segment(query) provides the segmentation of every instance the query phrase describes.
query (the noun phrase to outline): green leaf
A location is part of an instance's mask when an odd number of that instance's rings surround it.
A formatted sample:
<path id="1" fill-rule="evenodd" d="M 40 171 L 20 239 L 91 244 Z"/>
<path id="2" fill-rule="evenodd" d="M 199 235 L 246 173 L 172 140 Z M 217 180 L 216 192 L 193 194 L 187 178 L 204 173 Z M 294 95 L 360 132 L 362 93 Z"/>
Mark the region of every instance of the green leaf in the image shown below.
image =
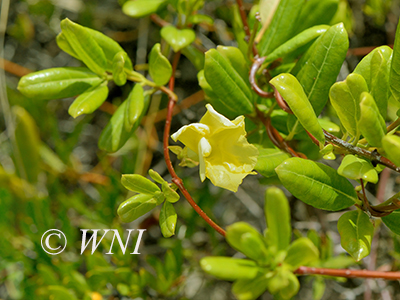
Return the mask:
<path id="1" fill-rule="evenodd" d="M 77 24 L 73 22 L 67 18 L 61 21 L 60 25 L 64 35 L 69 44 L 74 51 L 90 70 L 99 75 L 104 76 L 107 66 L 106 56 L 105 56 L 104 52 L 98 44 L 90 34 L 84 27 Z"/>
<path id="2" fill-rule="evenodd" d="M 360 97 L 362 93 L 368 91 L 368 87 L 363 77 L 358 74 L 353 73 L 348 75 L 345 81 L 335 83 L 331 88 L 329 94 L 330 99 L 331 103 L 335 110 L 344 128 L 357 140 L 359 136 L 360 132 L 358 125 L 358 121 L 360 118 Z"/>
<path id="3" fill-rule="evenodd" d="M 282 268 L 277 268 L 274 274 L 271 278 L 268 284 L 268 291 L 272 294 L 276 294 L 280 292 L 280 290 L 284 289 L 289 283 L 288 277 L 287 275 L 291 272 L 286 269 L 281 267 Z"/>
<path id="4" fill-rule="evenodd" d="M 175 52 L 177 52 L 183 49 L 189 45 L 194 41 L 196 37 L 195 32 L 191 29 L 178 29 L 174 26 L 170 25 L 163 27 L 160 32 L 161 35 L 163 39 L 165 39 L 168 44 L 172 47 Z"/>
<path id="5" fill-rule="evenodd" d="M 92 87 L 97 86 L 104 80 L 93 73 L 86 68 L 52 68 L 28 74 L 21 78 L 18 85 L 18 90 L 27 97 L 34 98 L 37 100 L 46 100 L 72 97 L 80 94 Z"/>
<path id="6" fill-rule="evenodd" d="M 136 0 L 134 1 L 127 1 L 123 4 L 122 9 L 123 12 L 127 15 L 134 18 L 140 18 L 156 12 L 157 10 L 162 8 L 162 7 L 168 3 L 168 1 L 166 0 Z"/>
<path id="7" fill-rule="evenodd" d="M 369 255 L 371 246 L 371 242 L 373 237 L 374 231 L 374 227 L 370 221 L 368 216 L 362 211 L 357 209 L 357 210 L 344 213 L 339 219 L 337 225 L 339 233 L 341 237 L 341 244 L 344 249 L 357 261 L 359 261 L 363 258 Z"/>
<path id="8" fill-rule="evenodd" d="M 223 111 L 225 116 L 231 119 L 233 119 L 239 115 L 240 113 L 235 112 L 224 102 L 218 97 L 212 89 L 205 78 L 204 74 L 204 70 L 200 70 L 197 75 L 200 87 L 202 88 L 205 94 L 205 98 L 216 110 L 217 111 Z"/>
<path id="9" fill-rule="evenodd" d="M 207 15 L 197 14 L 193 14 L 195 15 L 190 15 L 188 18 L 188 23 L 195 24 L 203 23 L 209 25 L 213 25 L 214 23 L 214 19 Z"/>
<path id="10" fill-rule="evenodd" d="M 238 300 L 252 300 L 257 299 L 260 295 L 264 293 L 268 286 L 269 280 L 270 282 L 270 277 L 265 274 L 259 273 L 255 278 L 251 279 L 240 279 L 234 282 L 232 287 L 232 291 L 235 296 Z"/>
<path id="11" fill-rule="evenodd" d="M 188 46 L 181 50 L 181 53 L 193 64 L 195 68 L 199 71 L 204 69 L 204 62 L 205 58 L 204 57 L 204 53 L 194 46 L 192 45 L 188 45 Z"/>
<path id="12" fill-rule="evenodd" d="M 281 298 L 286 299 L 290 299 L 295 296 L 298 292 L 300 288 L 300 284 L 299 281 L 295 275 L 291 272 L 286 272 L 286 277 L 288 281 L 288 285 L 284 288 L 280 290 L 279 295 Z"/>
<path id="13" fill-rule="evenodd" d="M 393 232 L 398 235 L 400 235 L 400 210 L 396 210 L 387 216 L 381 218 L 384 224 Z"/>
<path id="14" fill-rule="evenodd" d="M 118 108 L 111 118 L 109 122 L 103 130 L 100 136 L 98 143 L 99 148 L 106 151 L 110 152 L 114 152 L 120 149 L 126 142 L 131 135 L 134 128 L 130 131 L 126 130 L 124 125 L 125 113 L 127 106 L 128 101 L 124 101 Z"/>
<path id="15" fill-rule="evenodd" d="M 133 88 L 128 96 L 126 108 L 125 113 L 124 122 L 125 130 L 130 131 L 134 126 L 134 125 L 138 124 L 141 117 L 143 113 L 145 105 L 145 100 L 143 87 L 139 84 L 135 84 L 134 88 Z"/>
<path id="16" fill-rule="evenodd" d="M 220 279 L 232 281 L 240 279 L 250 279 L 254 278 L 257 274 L 259 269 L 256 263 L 252 261 L 245 259 L 239 259 L 224 257 L 214 257 L 205 257 L 200 260 L 200 265 L 203 270 L 209 274 L 214 276 Z"/>
<path id="17" fill-rule="evenodd" d="M 308 99 L 313 107 L 316 115 L 320 114 L 327 101 L 330 87 L 335 82 L 347 52 L 349 43 L 347 33 L 342 23 L 340 23 L 329 28 L 323 35 L 319 37 L 300 60 L 292 72 L 300 82 Z"/>
<path id="18" fill-rule="evenodd" d="M 103 102 L 107 99 L 108 93 L 108 88 L 106 84 L 101 84 L 101 85 L 89 89 L 77 97 L 74 101 L 70 106 L 68 112 L 71 116 L 75 118 L 83 114 L 89 114 L 93 112 L 100 107 Z"/>
<path id="19" fill-rule="evenodd" d="M 119 52 L 124 52 L 123 48 L 116 42 L 111 38 L 96 30 L 86 27 L 82 27 L 82 29 L 88 32 L 104 52 L 106 58 L 107 64 L 106 70 L 111 73 L 113 69 L 113 60 L 116 54 L 121 53 Z M 58 46 L 64 51 L 79 60 L 81 59 L 78 54 L 74 51 L 69 43 L 65 37 L 65 33 L 61 32 L 56 39 Z M 132 63 L 129 57 L 126 54 L 125 59 L 125 68 L 132 71 L 133 69 Z"/>
<path id="20" fill-rule="evenodd" d="M 296 240 L 289 246 L 287 254 L 285 258 L 284 263 L 285 263 L 291 266 L 290 270 L 295 270 L 299 267 L 308 265 L 318 260 L 319 258 L 319 251 L 310 239 L 303 237 Z"/>
<path id="21" fill-rule="evenodd" d="M 400 137 L 393 135 L 386 135 L 382 140 L 382 145 L 388 158 L 397 166 L 400 167 Z"/>
<path id="22" fill-rule="evenodd" d="M 124 70 L 127 58 L 127 54 L 125 52 L 121 51 L 114 55 L 113 62 L 112 71 L 113 79 L 116 85 L 121 86 L 125 84 L 127 80 L 127 76 Z"/>
<path id="23" fill-rule="evenodd" d="M 376 48 L 367 55 L 361 61 L 357 66 L 354 71 L 354 73 L 359 74 L 363 76 L 369 88 L 370 93 L 374 98 L 381 114 L 383 118 L 386 118 L 387 112 L 388 99 L 390 94 L 389 83 L 390 66 L 393 52 L 391 48 L 387 46 L 382 46 L 377 48 Z"/>
<path id="24" fill-rule="evenodd" d="M 320 146 L 324 145 L 325 141 L 324 134 L 315 114 L 313 108 L 306 95 L 301 85 L 296 78 L 292 75 L 287 73 L 283 73 L 273 78 L 270 82 L 277 90 L 288 104 L 294 114 L 298 119 L 302 126 L 316 138 L 320 142 Z"/>
<path id="25" fill-rule="evenodd" d="M 161 176 L 160 174 L 155 171 L 151 169 L 150 168 L 148 172 L 150 177 L 156 182 L 160 184 L 164 184 L 162 183 L 166 182 Z"/>
<path id="26" fill-rule="evenodd" d="M 266 243 L 262 235 L 258 231 L 248 224 L 244 222 L 239 222 L 231 225 L 227 227 L 226 238 L 227 242 L 234 248 L 241 252 L 251 259 L 256 261 L 262 264 L 267 263 L 270 258 L 270 256 L 268 252 Z"/>
<path id="27" fill-rule="evenodd" d="M 267 223 L 268 232 L 268 236 L 270 240 L 272 245 L 276 246 L 276 251 L 286 250 L 290 243 L 291 238 L 290 209 L 288 201 L 283 191 L 276 187 L 272 187 L 267 190 L 265 196 L 265 202 L 264 211 Z"/>
<path id="28" fill-rule="evenodd" d="M 121 182 L 124 187 L 131 191 L 144 194 L 153 195 L 160 191 L 159 187 L 148 179 L 138 174 L 123 174 L 122 177 Z"/>
<path id="29" fill-rule="evenodd" d="M 388 99 L 390 95 L 389 81 L 391 58 L 392 60 L 392 52 L 391 47 L 383 46 L 374 53 L 371 60 L 371 76 L 370 94 L 374 97 L 376 104 L 383 119 L 385 119 L 387 114 Z"/>
<path id="30" fill-rule="evenodd" d="M 305 1 L 303 0 L 281 0 L 275 12 L 271 22 L 267 30 L 263 36 L 258 46 L 260 52 L 260 56 L 265 56 L 271 53 L 276 48 L 281 45 L 292 37 L 296 29 L 296 21 L 299 15 L 300 15 L 301 9 Z"/>
<path id="31" fill-rule="evenodd" d="M 15 153 L 15 155 L 19 154 L 19 156 L 15 157 L 16 160 L 21 159 L 21 164 L 15 163 L 18 168 L 20 178 L 25 179 L 31 183 L 35 183 L 37 182 L 40 169 L 40 157 L 39 150 L 41 141 L 40 140 L 39 131 L 35 122 L 31 115 L 23 108 L 19 106 L 12 106 L 12 114 L 15 118 L 15 142 L 18 149 Z M 22 166 L 23 170 L 19 170 Z"/>
<path id="32" fill-rule="evenodd" d="M 177 220 L 177 215 L 175 211 L 174 207 L 170 202 L 166 201 L 165 201 L 162 207 L 159 218 L 159 221 L 162 234 L 165 238 L 168 238 L 174 235 L 175 233 L 176 224 Z"/>
<path id="33" fill-rule="evenodd" d="M 262 175 L 267 178 L 276 176 L 275 168 L 280 165 L 283 161 L 290 157 L 290 155 L 277 149 L 271 148 L 259 148 L 259 155 L 258 157 L 256 166 L 253 168 L 257 171 Z"/>
<path id="34" fill-rule="evenodd" d="M 238 74 L 239 74 L 246 83 L 247 84 L 249 84 L 249 68 L 245 59 L 245 58 L 242 53 L 239 49 L 235 47 L 225 46 L 217 46 L 217 51 L 233 68 L 236 72 Z"/>
<path id="35" fill-rule="evenodd" d="M 111 152 L 115 152 L 121 148 L 126 142 L 139 125 L 139 120 L 136 122 L 130 131 L 127 131 L 124 126 L 128 101 L 124 101 L 118 108 L 111 118 L 109 122 L 103 130 L 100 136 L 98 144 L 99 148 L 106 151 Z M 144 106 L 147 107 L 150 98 L 148 95 L 144 97 Z M 142 114 L 139 119 L 144 115 Z"/>
<path id="36" fill-rule="evenodd" d="M 331 26 L 325 25 L 318 25 L 320 26 L 315 26 L 307 29 L 292 38 L 277 48 L 269 55 L 267 57 L 264 63 L 265 64 L 272 62 L 279 58 L 281 58 L 291 53 L 315 39 L 325 33 Z"/>
<path id="37" fill-rule="evenodd" d="M 168 183 L 164 181 L 162 184 L 162 190 L 168 202 L 173 203 L 177 202 L 180 198 L 179 194 L 170 187 Z"/>
<path id="38" fill-rule="evenodd" d="M 313 282 L 312 288 L 313 294 L 313 300 L 321 300 L 325 292 L 326 286 L 326 284 L 324 279 L 321 275 L 321 277 L 316 277 Z"/>
<path id="39" fill-rule="evenodd" d="M 123 222 L 127 223 L 133 221 L 152 210 L 159 204 L 154 196 L 155 195 L 142 194 L 138 194 L 124 201 L 119 207 L 117 212 Z"/>
<path id="40" fill-rule="evenodd" d="M 371 94 L 366 92 L 363 92 L 360 97 L 360 119 L 358 123 L 359 128 L 361 133 L 366 139 L 371 146 L 382 147 L 382 138 L 386 135 L 387 131 L 385 121 L 380 113 L 375 101 Z"/>
<path id="41" fill-rule="evenodd" d="M 400 21 L 397 26 L 396 33 L 393 50 L 393 55 L 390 69 L 389 82 L 390 90 L 393 96 L 396 100 L 400 102 Z"/>
<path id="42" fill-rule="evenodd" d="M 348 207 L 358 202 L 358 197 L 353 187 L 349 181 L 337 174 L 336 170 L 323 164 L 299 158 L 289 158 L 275 169 L 282 183 L 295 197 L 316 208 L 334 211 L 340 210 Z"/>
<path id="43" fill-rule="evenodd" d="M 338 8 L 339 0 L 326 0 L 322 1 L 316 0 L 308 0 L 304 5 L 301 10 L 301 14 L 297 20 L 296 32 L 300 32 L 309 28 L 316 25 L 325 24 L 331 24 L 331 20 L 332 20 Z"/>
<path id="44" fill-rule="evenodd" d="M 158 86 L 162 86 L 166 84 L 169 80 L 172 74 L 172 66 L 168 60 L 161 52 L 159 42 L 153 46 L 153 47 L 150 53 L 149 58 L 149 73 L 153 80 Z"/>
<path id="45" fill-rule="evenodd" d="M 66 300 L 77 300 L 76 296 L 68 289 L 62 286 L 49 286 L 46 288 L 49 295 L 49 299 Z"/>
<path id="46" fill-rule="evenodd" d="M 241 114 L 252 113 L 254 109 L 252 98 L 252 93 L 250 88 L 229 62 L 215 49 L 211 49 L 205 53 L 206 58 L 205 61 L 204 75 L 207 82 L 211 87 L 215 94 L 224 105 L 231 108 L 232 110 Z"/>
<path id="47" fill-rule="evenodd" d="M 371 162 L 355 156 L 348 153 L 343 159 L 338 169 L 337 170 L 338 174 L 347 178 L 356 180 L 361 179 L 368 182 L 377 183 L 378 179 L 378 174 L 372 165 Z"/>

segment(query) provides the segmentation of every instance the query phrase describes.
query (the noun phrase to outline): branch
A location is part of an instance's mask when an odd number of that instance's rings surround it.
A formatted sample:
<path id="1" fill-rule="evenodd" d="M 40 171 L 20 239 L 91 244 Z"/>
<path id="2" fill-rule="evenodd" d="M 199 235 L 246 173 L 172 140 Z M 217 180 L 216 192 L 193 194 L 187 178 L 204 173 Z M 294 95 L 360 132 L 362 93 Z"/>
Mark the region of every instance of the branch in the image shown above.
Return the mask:
<path id="1" fill-rule="evenodd" d="M 355 146 L 345 141 L 340 139 L 324 130 L 323 131 L 326 139 L 333 144 L 334 144 L 344 149 L 349 153 L 358 155 L 368 159 L 372 162 L 378 163 L 383 165 L 399 173 L 400 173 L 400 167 L 398 167 L 388 159 L 382 156 L 376 151 L 369 151 L 365 149 Z"/>
<path id="2" fill-rule="evenodd" d="M 244 5 L 242 0 L 236 0 L 236 2 L 237 2 L 240 14 L 243 25 L 243 29 L 244 29 L 246 35 L 245 40 L 250 43 L 250 39 L 251 35 L 249 26 L 247 21 L 247 17 L 245 11 Z M 254 44 L 253 43 L 252 48 L 253 54 L 254 56 L 258 55 L 258 51 Z"/>
<path id="3" fill-rule="evenodd" d="M 321 275 L 337 277 L 354 278 L 380 278 L 390 280 L 400 280 L 400 272 L 386 272 L 378 271 L 362 270 L 340 269 L 334 269 L 318 268 L 301 266 L 293 272 L 296 274 L 303 275 Z"/>
<path id="4" fill-rule="evenodd" d="M 213 221 L 208 216 L 196 203 L 191 196 L 185 187 L 182 180 L 176 173 L 172 165 L 169 153 L 169 144 L 170 130 L 173 111 L 175 105 L 177 100 L 172 96 L 176 94 L 169 94 L 169 100 L 167 110 L 167 114 L 164 131 L 163 140 L 163 147 L 164 157 L 168 170 L 172 177 L 172 181 L 176 184 L 188 202 L 199 215 L 213 228 L 224 237 L 226 234 L 225 230 L 220 227 Z M 175 83 L 175 72 L 180 56 L 180 52 L 177 52 L 174 57 L 172 65 L 173 73 L 169 83 L 169 89 L 172 93 Z"/>

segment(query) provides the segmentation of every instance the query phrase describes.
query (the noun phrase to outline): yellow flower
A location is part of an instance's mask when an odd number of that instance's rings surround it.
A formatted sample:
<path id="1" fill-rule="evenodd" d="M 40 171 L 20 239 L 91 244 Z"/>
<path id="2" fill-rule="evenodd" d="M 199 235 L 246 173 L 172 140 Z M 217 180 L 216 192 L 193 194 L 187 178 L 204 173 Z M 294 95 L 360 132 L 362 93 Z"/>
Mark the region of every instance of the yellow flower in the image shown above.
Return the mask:
<path id="1" fill-rule="evenodd" d="M 188 148 L 198 155 L 200 167 L 199 171 L 201 180 L 204 181 L 207 176 L 214 185 L 236 192 L 244 177 L 250 174 L 256 174 L 252 171 L 257 162 L 258 149 L 247 142 L 245 129 L 244 116 L 239 116 L 235 120 L 231 121 L 224 116 L 215 111 L 211 104 L 206 104 L 207 112 L 199 122 L 184 126 L 170 137 L 175 141 L 179 140 Z"/>

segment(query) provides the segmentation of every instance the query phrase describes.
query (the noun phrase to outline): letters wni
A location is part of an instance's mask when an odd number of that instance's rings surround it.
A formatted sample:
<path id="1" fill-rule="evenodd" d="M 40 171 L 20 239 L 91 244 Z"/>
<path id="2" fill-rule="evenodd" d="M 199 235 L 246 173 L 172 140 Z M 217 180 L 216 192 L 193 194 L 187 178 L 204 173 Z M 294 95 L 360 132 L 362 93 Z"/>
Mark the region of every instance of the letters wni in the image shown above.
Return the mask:
<path id="1" fill-rule="evenodd" d="M 118 242 L 123 253 L 125 254 L 129 241 L 132 231 L 135 231 L 135 229 L 128 229 L 128 235 L 125 244 L 124 244 L 120 235 L 117 229 L 104 229 L 104 234 L 97 243 L 97 234 L 100 229 L 81 229 L 82 233 L 81 252 L 81 256 L 92 240 L 92 250 L 91 254 L 95 253 L 94 252 L 100 244 L 106 234 L 111 230 L 114 234 L 111 244 L 109 252 L 104 254 L 113 254 L 112 250 L 115 238 L 117 237 Z M 139 251 L 140 242 L 144 231 L 147 229 L 137 229 L 138 233 L 139 232 L 134 250 L 131 254 L 141 254 L 137 251 Z M 89 230 L 93 230 L 93 233 L 89 240 L 86 243 L 86 235 Z"/>

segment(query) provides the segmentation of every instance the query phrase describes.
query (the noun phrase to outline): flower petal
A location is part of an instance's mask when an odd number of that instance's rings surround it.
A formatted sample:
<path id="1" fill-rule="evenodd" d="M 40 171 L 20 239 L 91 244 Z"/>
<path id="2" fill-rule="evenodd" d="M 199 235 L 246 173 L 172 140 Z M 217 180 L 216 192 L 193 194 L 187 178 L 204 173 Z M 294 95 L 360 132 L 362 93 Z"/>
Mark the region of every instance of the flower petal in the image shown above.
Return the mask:
<path id="1" fill-rule="evenodd" d="M 179 140 L 180 141 L 190 149 L 196 153 L 197 155 L 198 153 L 198 144 L 201 138 L 208 134 L 210 131 L 209 127 L 207 125 L 198 123 L 192 123 L 194 124 L 186 125 L 184 126 L 172 135 L 171 134 L 171 138 L 175 141 Z"/>
<path id="2" fill-rule="evenodd" d="M 224 116 L 220 114 L 209 104 L 206 105 L 207 110 L 206 114 L 201 118 L 200 123 L 202 124 L 206 124 L 210 129 L 210 134 L 214 134 L 222 129 L 229 127 L 233 127 L 236 125 L 235 124 Z"/>
<path id="3" fill-rule="evenodd" d="M 200 177 L 201 181 L 204 181 L 206 177 L 206 171 L 205 158 L 209 156 L 212 150 L 211 146 L 205 137 L 201 138 L 198 144 L 198 153 L 200 166 L 199 169 Z"/>

